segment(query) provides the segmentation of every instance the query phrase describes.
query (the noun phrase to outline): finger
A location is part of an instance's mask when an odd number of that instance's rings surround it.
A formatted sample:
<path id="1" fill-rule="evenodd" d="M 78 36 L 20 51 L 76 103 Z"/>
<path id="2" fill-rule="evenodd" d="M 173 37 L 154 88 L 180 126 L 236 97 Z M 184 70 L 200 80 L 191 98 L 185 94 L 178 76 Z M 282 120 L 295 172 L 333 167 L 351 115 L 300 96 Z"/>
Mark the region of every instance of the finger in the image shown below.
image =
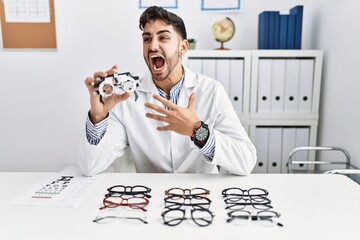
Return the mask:
<path id="1" fill-rule="evenodd" d="M 150 113 L 146 113 L 145 116 L 148 118 L 159 121 L 164 122 L 168 122 L 169 120 L 167 116 L 163 116 L 155 114 Z"/>
<path id="2" fill-rule="evenodd" d="M 93 76 L 94 80 L 95 79 L 99 77 L 106 77 L 108 74 L 106 72 L 98 71 L 99 72 L 95 72 Z"/>
<path id="3" fill-rule="evenodd" d="M 130 92 L 126 92 L 123 94 L 114 94 L 115 96 L 115 102 L 117 103 L 127 100 L 131 95 L 131 93 Z"/>
<path id="4" fill-rule="evenodd" d="M 110 95 L 112 96 L 104 97 L 102 98 L 104 103 L 107 104 L 111 103 L 115 103 L 116 104 L 126 100 L 132 95 L 127 93 L 119 94 L 115 94 L 117 93 Z"/>
<path id="5" fill-rule="evenodd" d="M 169 113 L 170 111 L 160 106 L 147 102 L 145 104 L 146 107 L 151 109 L 157 112 L 165 115 L 169 115 Z"/>
<path id="6" fill-rule="evenodd" d="M 172 130 L 170 126 L 171 125 L 169 125 L 165 126 L 157 127 L 157 130 L 160 131 L 171 131 Z"/>
<path id="7" fill-rule="evenodd" d="M 153 98 L 157 100 L 165 105 L 171 109 L 173 109 L 177 108 L 177 105 L 173 103 L 165 98 L 161 97 L 160 95 L 154 94 L 153 93 Z"/>
<path id="8" fill-rule="evenodd" d="M 194 91 L 190 96 L 189 99 L 188 108 L 193 109 L 195 109 L 195 101 L 196 95 Z"/>
<path id="9" fill-rule="evenodd" d="M 114 65 L 110 70 L 106 71 L 107 75 L 111 75 L 117 72 L 118 70 L 118 65 Z"/>
<path id="10" fill-rule="evenodd" d="M 104 72 L 103 71 L 99 71 L 94 73 L 94 79 L 96 79 L 98 77 L 108 77 L 106 76 L 111 75 L 117 72 L 118 68 L 118 65 L 114 65 L 112 68 Z"/>
<path id="11" fill-rule="evenodd" d="M 94 90 L 93 84 L 95 81 L 95 79 L 91 77 L 87 77 L 84 82 L 90 93 L 92 93 Z"/>

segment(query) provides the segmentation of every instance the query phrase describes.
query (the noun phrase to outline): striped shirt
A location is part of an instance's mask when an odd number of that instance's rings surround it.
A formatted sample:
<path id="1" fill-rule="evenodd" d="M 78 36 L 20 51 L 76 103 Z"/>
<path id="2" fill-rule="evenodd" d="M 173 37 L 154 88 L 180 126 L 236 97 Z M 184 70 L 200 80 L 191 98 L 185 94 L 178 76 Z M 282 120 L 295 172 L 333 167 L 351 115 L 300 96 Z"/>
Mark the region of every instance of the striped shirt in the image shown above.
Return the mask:
<path id="1" fill-rule="evenodd" d="M 106 132 L 109 122 L 109 117 L 108 117 L 99 123 L 95 124 L 91 123 L 89 116 L 88 115 L 86 123 L 86 135 L 88 142 L 92 145 L 96 145 L 99 143 Z M 209 132 L 209 137 L 207 142 L 199 151 L 211 160 L 213 159 L 215 151 L 215 139 L 212 128 Z M 178 100 L 184 81 L 184 76 L 180 82 L 175 85 L 170 91 L 170 96 L 169 100 L 177 105 Z M 167 94 L 162 90 L 158 88 L 159 94 L 161 97 L 168 99 Z M 168 109 L 165 105 L 164 107 Z"/>

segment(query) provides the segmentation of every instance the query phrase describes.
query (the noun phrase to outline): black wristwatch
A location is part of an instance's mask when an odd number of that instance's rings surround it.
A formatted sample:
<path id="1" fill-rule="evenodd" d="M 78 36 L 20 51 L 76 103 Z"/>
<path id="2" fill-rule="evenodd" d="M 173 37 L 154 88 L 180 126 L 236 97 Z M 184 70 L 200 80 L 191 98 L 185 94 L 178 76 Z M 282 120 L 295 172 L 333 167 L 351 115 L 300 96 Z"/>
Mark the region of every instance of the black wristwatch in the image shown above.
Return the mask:
<path id="1" fill-rule="evenodd" d="M 206 143 L 208 139 L 210 134 L 209 135 L 209 130 L 208 125 L 201 121 L 201 126 L 195 129 L 194 128 L 194 133 L 191 139 L 197 147 L 202 148 Z"/>

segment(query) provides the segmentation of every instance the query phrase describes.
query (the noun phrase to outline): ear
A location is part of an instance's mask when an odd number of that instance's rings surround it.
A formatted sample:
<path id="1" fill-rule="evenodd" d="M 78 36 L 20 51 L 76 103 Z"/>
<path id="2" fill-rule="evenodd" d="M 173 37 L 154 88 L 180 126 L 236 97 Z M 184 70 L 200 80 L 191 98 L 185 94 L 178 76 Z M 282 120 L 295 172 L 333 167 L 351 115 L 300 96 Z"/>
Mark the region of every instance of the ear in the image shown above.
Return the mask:
<path id="1" fill-rule="evenodd" d="M 188 39 L 184 39 L 180 41 L 179 46 L 179 54 L 181 58 L 187 51 L 189 47 L 189 44 L 187 40 Z"/>

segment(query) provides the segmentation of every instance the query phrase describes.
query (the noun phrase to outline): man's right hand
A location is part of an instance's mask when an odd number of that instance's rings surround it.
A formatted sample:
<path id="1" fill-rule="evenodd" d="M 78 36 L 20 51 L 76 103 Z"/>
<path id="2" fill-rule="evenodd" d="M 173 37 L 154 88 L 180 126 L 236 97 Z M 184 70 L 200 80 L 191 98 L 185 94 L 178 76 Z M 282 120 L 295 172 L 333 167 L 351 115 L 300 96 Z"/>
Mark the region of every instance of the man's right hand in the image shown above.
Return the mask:
<path id="1" fill-rule="evenodd" d="M 126 92 L 123 94 L 117 94 L 115 93 L 108 97 L 102 99 L 103 103 L 100 102 L 100 95 L 95 92 L 99 89 L 96 87 L 94 87 L 94 84 L 97 83 L 96 78 L 99 77 L 106 77 L 113 74 L 117 72 L 119 66 L 115 65 L 110 69 L 104 72 L 98 72 L 94 73 L 93 77 L 87 77 L 85 80 L 85 85 L 87 86 L 90 96 L 90 101 L 91 107 L 89 112 L 89 116 L 92 123 L 96 124 L 100 122 L 105 119 L 108 115 L 110 110 L 118 103 L 123 101 L 127 99 L 131 96 L 131 92 Z"/>

